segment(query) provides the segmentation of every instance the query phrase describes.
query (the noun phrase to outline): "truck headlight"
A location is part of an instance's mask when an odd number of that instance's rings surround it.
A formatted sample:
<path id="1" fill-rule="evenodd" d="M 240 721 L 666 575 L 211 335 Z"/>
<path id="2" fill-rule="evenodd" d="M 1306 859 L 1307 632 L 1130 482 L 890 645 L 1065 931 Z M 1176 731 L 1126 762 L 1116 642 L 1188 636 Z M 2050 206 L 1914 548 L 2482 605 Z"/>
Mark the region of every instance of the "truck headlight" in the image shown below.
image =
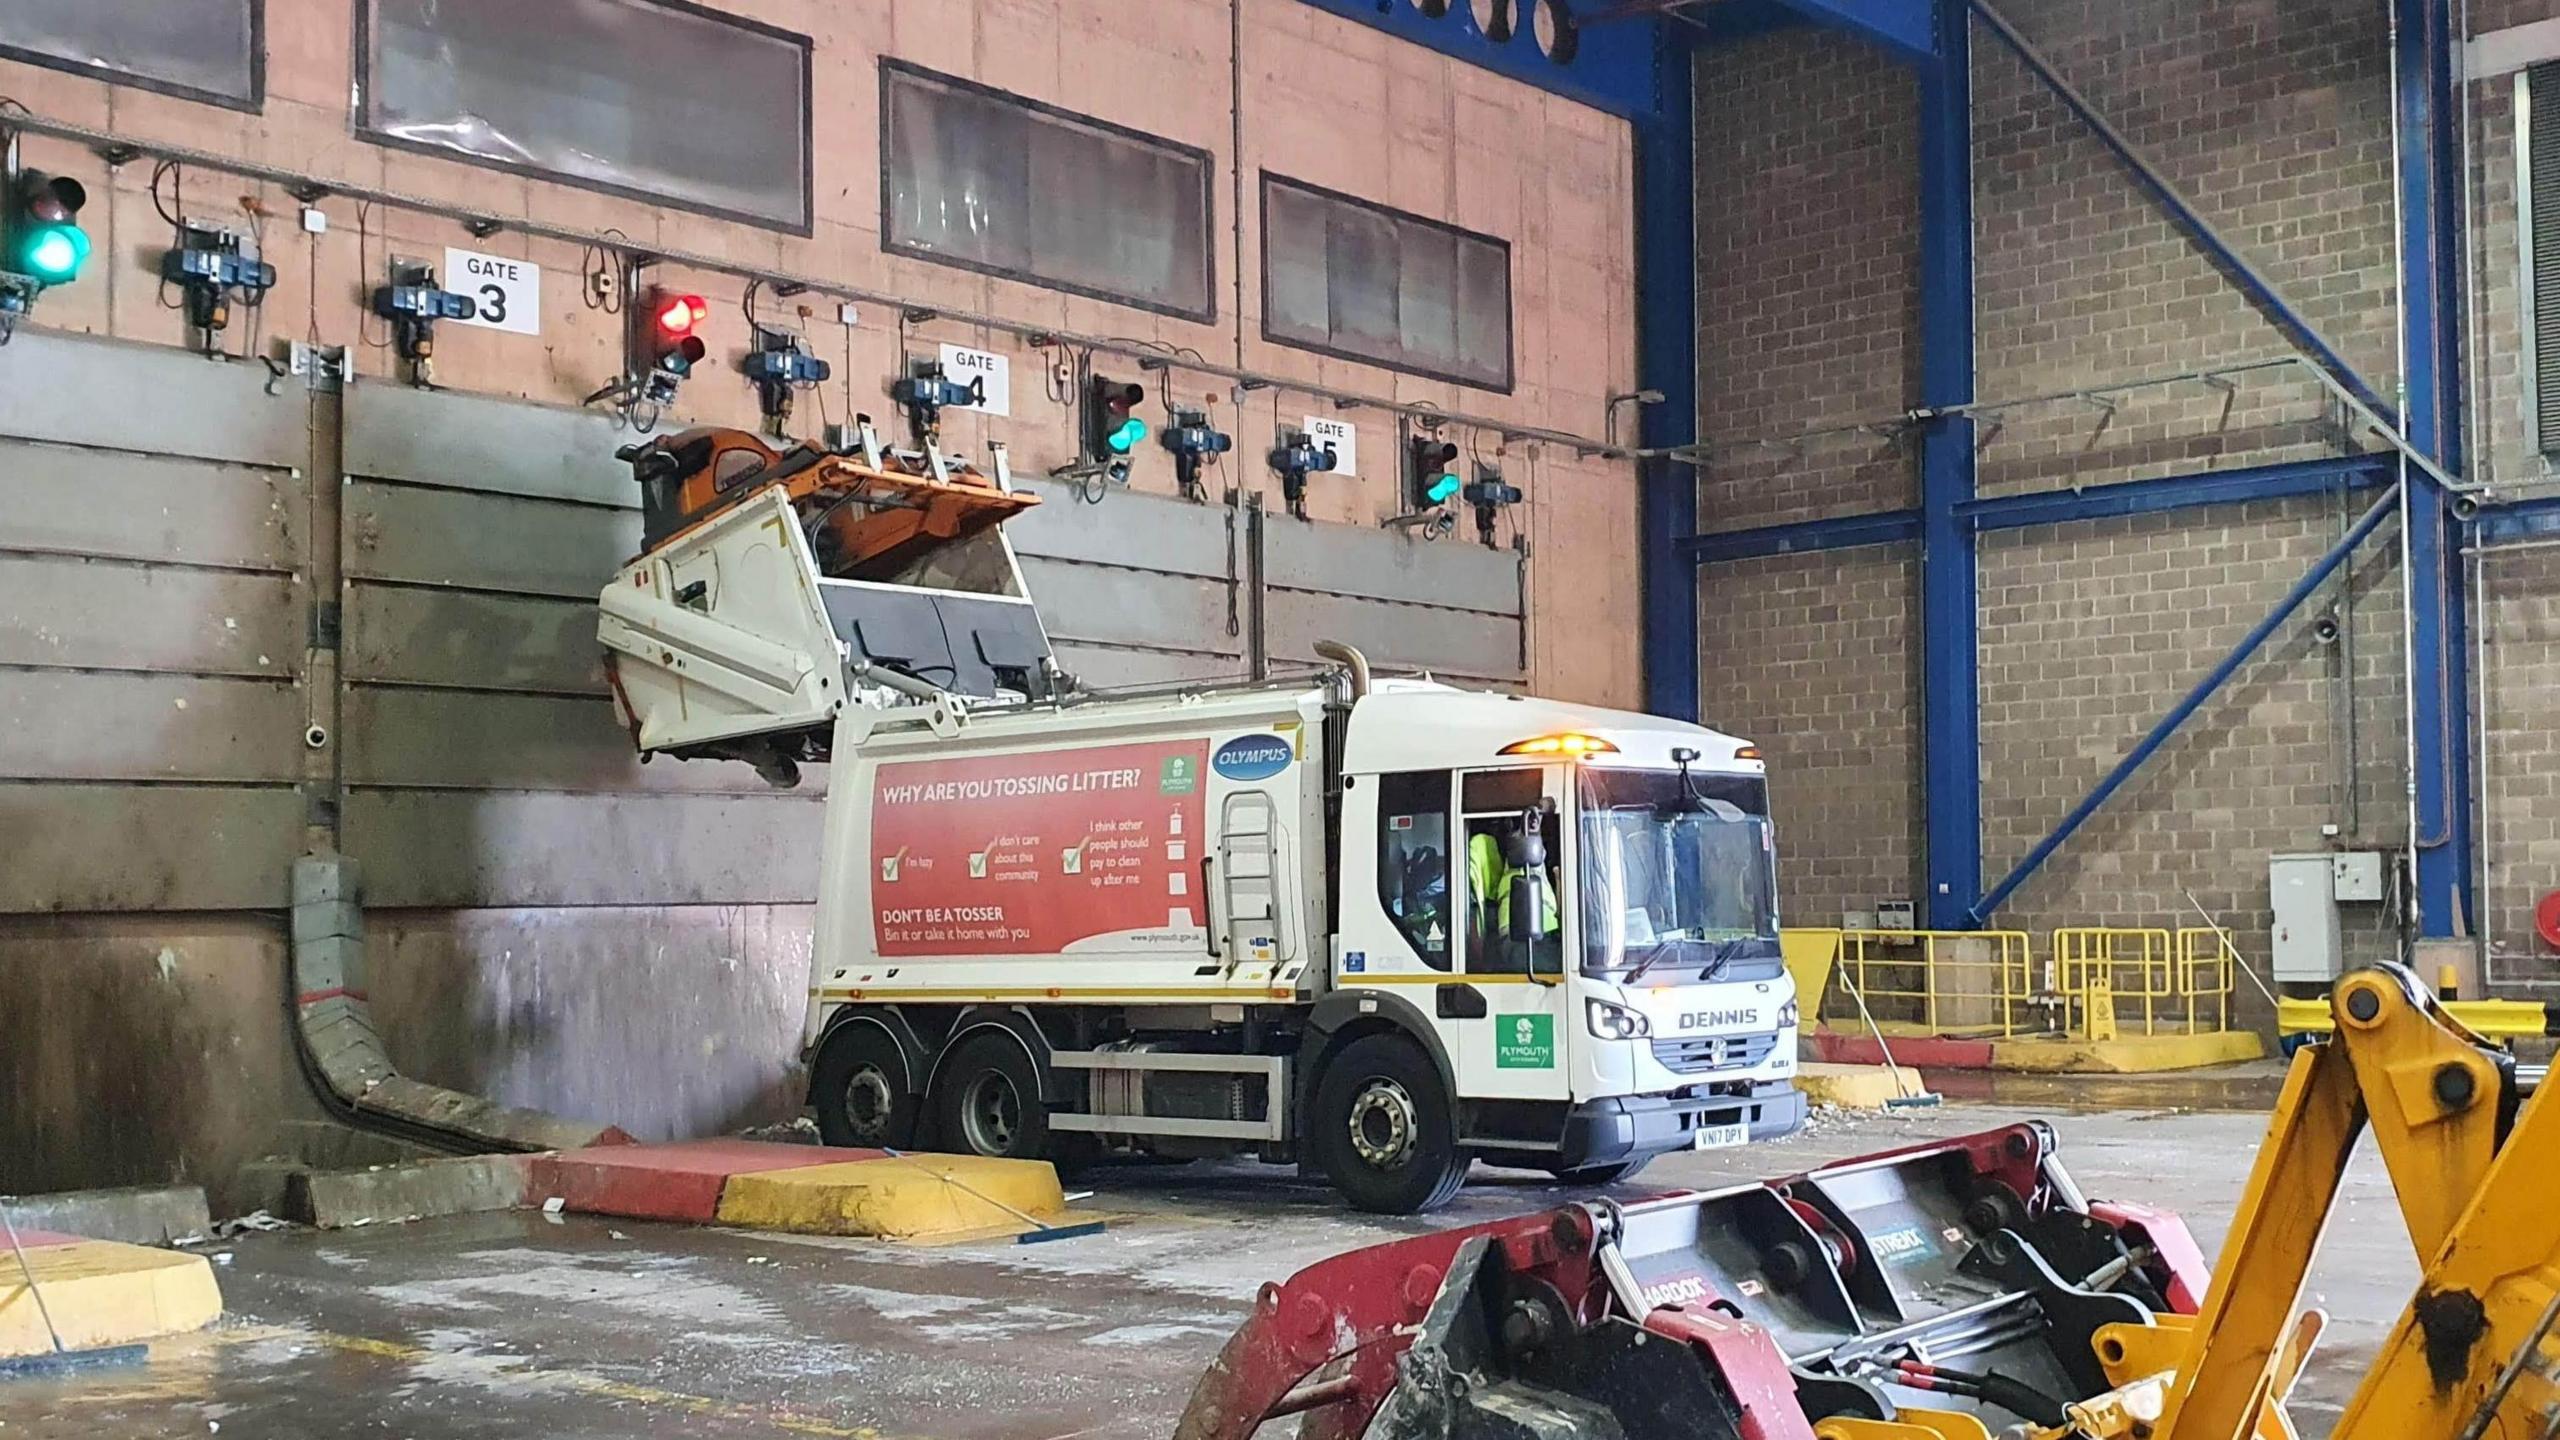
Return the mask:
<path id="1" fill-rule="evenodd" d="M 1782 1029 L 1799 1025 L 1799 1012 L 1798 1001 L 1791 999 L 1782 1006 L 1777 1018 L 1777 1026 Z"/>
<path id="2" fill-rule="evenodd" d="M 1642 1013 L 1608 1001 L 1595 998 L 1587 1001 L 1589 1030 L 1596 1038 L 1614 1040 L 1629 1040 L 1650 1036 L 1650 1020 Z"/>

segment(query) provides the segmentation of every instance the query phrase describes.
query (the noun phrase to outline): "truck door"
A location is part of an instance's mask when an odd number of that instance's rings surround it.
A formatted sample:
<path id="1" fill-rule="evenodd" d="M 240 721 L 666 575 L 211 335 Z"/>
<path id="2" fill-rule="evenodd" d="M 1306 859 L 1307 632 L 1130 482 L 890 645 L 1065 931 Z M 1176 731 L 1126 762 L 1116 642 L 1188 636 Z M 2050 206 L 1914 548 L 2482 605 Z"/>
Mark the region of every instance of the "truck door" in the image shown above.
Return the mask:
<path id="1" fill-rule="evenodd" d="M 1452 1048 L 1461 1091 L 1468 1098 L 1564 1099 L 1569 1094 L 1565 1048 L 1574 1032 L 1565 968 L 1569 960 L 1570 898 L 1561 879 L 1572 873 L 1560 770 L 1550 766 L 1462 772 L 1458 780 L 1461 820 L 1453 888 L 1459 983 L 1440 987 L 1437 1011 L 1456 1043 Z M 1521 865 L 1523 828 L 1533 828 L 1546 853 L 1543 865 Z"/>
<path id="2" fill-rule="evenodd" d="M 1265 970 L 1294 956 L 1280 902 L 1282 834 L 1276 805 L 1265 790 L 1230 792 L 1221 804 L 1215 863 L 1208 868 L 1210 921 L 1228 971 Z"/>

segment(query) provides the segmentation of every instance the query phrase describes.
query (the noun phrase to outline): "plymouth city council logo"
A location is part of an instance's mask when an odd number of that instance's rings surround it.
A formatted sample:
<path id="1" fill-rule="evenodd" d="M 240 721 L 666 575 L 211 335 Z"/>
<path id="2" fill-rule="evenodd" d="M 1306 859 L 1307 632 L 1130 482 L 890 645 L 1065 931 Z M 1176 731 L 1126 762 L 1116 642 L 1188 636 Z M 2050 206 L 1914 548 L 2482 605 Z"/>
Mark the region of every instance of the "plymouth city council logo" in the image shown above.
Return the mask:
<path id="1" fill-rule="evenodd" d="M 1238 737 L 1220 746 L 1212 758 L 1212 766 L 1219 775 L 1234 781 L 1257 781 L 1281 774 L 1292 762 L 1294 757 L 1292 744 L 1281 737 L 1266 732 Z"/>

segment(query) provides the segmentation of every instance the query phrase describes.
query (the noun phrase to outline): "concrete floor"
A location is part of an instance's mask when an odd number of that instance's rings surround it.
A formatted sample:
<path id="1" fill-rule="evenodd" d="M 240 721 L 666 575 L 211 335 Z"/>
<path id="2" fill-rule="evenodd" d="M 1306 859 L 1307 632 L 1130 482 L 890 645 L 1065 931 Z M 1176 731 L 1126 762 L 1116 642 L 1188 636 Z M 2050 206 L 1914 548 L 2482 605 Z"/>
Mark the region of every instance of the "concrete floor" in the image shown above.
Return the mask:
<path id="1" fill-rule="evenodd" d="M 1028 1440 L 1167 1435 L 1195 1379 L 1262 1283 L 1332 1253 L 1401 1234 L 1540 1208 L 1568 1197 L 1555 1186 L 1484 1169 L 1454 1207 L 1424 1222 L 1345 1216 L 1325 1191 L 1272 1168 L 1244 1166 L 1108 1169 L 1083 1207 L 1128 1217 L 1106 1235 L 1027 1248 L 986 1244 L 935 1249 L 513 1213 L 342 1232 L 253 1234 L 214 1246 L 231 1317 L 218 1331 L 157 1346 L 147 1367 L 75 1381 L 0 1383 L 0 1440 L 120 1440 L 200 1434 L 471 1440 L 475 1437 L 841 1436 L 877 1440 Z M 2181 1210 L 2209 1250 L 2219 1243 L 2264 1124 L 2260 1116 L 2171 1106 L 2058 1116 L 2068 1163 L 2089 1193 L 2148 1200 Z M 2416 1279 L 2380 1163 L 2367 1152 L 2352 1170 L 2314 1289 L 2334 1324 L 2296 1402 L 2306 1436 L 2323 1435 Z M 1770 1147 L 1668 1158 L 1624 1190 L 1705 1186 L 1788 1171 L 1921 1138 L 1991 1127 L 2030 1112 L 1999 1104 L 1966 1103 L 1890 1116 L 1821 1117 L 1807 1133 Z M 2251 1097 L 2251 1086 L 2189 1095 Z"/>

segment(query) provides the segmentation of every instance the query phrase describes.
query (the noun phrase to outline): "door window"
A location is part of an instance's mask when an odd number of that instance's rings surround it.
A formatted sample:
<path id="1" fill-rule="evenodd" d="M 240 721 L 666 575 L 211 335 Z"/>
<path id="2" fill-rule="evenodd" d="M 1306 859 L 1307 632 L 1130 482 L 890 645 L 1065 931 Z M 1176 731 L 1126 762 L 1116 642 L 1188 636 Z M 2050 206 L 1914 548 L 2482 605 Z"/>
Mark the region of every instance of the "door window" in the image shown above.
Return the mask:
<path id="1" fill-rule="evenodd" d="M 1557 974 L 1562 964 L 1562 901 L 1558 881 L 1562 859 L 1562 827 L 1557 809 L 1544 798 L 1544 771 L 1533 768 L 1468 773 L 1463 782 L 1465 861 L 1461 871 L 1469 974 Z"/>
<path id="2" fill-rule="evenodd" d="M 1454 916 L 1451 908 L 1450 771 L 1392 772 L 1379 777 L 1378 887 L 1381 904 L 1420 959 L 1433 969 L 1450 970 Z"/>

